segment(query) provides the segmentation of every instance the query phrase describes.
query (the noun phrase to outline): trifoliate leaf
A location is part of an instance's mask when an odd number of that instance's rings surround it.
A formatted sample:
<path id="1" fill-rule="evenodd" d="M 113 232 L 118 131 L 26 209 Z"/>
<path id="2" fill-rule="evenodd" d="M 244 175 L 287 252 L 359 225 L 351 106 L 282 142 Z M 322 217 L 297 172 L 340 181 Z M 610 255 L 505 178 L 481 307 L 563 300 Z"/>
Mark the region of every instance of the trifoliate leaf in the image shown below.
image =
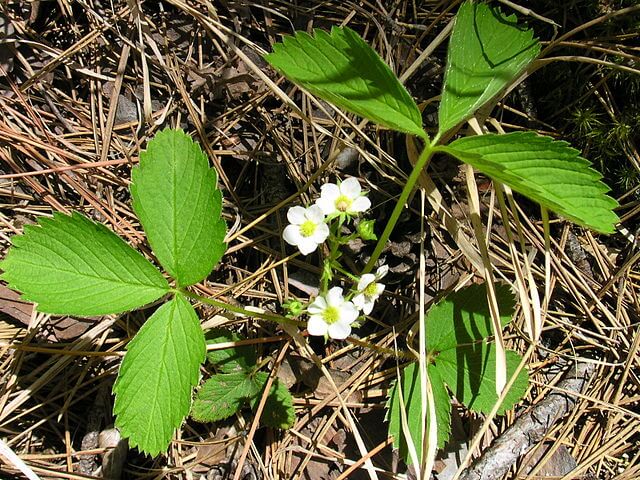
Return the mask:
<path id="1" fill-rule="evenodd" d="M 482 412 L 490 412 L 497 400 L 495 374 L 495 348 L 482 339 L 493 333 L 484 285 L 474 285 L 449 296 L 431 308 L 426 317 L 427 328 L 428 372 L 433 391 L 438 427 L 438 446 L 442 448 L 450 433 L 450 403 L 445 384 L 452 390 L 457 399 L 471 409 Z M 411 364 L 402 371 L 403 394 L 411 437 L 420 455 L 420 430 L 421 396 L 418 364 Z M 402 426 L 398 385 L 393 385 L 387 407 L 389 424 L 389 434 L 394 436 L 394 445 L 409 464 L 412 460 L 409 456 L 406 441 Z M 528 373 L 522 369 L 497 413 L 502 413 L 520 400 L 528 388 Z M 501 316 L 501 325 L 506 325 L 511 319 L 514 307 L 514 298 L 508 287 L 498 284 L 495 289 Z M 513 374 L 522 359 L 516 352 L 506 351 L 507 375 Z"/>
<path id="2" fill-rule="evenodd" d="M 264 408 L 260 417 L 261 424 L 274 428 L 283 429 L 289 429 L 295 422 L 295 411 L 293 405 L 293 398 L 286 385 L 277 378 L 275 378 L 270 391 L 269 395 L 266 400 Z M 264 386 L 255 397 L 252 403 L 252 409 L 256 409 L 261 398 L 264 387 L 268 379 L 269 374 L 265 372 L 256 372 L 256 381 Z"/>
<path id="3" fill-rule="evenodd" d="M 459 345 L 469 344 L 493 334 L 492 326 L 485 285 L 472 285 L 449 295 L 431 308 L 426 315 L 427 333 L 427 352 L 434 353 L 455 348 Z M 496 284 L 495 287 L 499 310 L 501 323 L 503 327 L 511 320 L 515 305 L 515 299 L 509 288 L 503 284 Z"/>
<path id="4" fill-rule="evenodd" d="M 191 411 L 191 417 L 195 420 L 201 422 L 213 422 L 227 418 L 237 412 L 252 398 L 259 393 L 263 385 L 258 382 L 255 377 L 243 372 L 220 374 L 214 375 L 205 382 L 197 393 Z"/>
<path id="5" fill-rule="evenodd" d="M 608 187 L 599 180 L 603 177 L 590 167 L 590 162 L 579 156 L 580 152 L 563 141 L 556 141 L 549 137 L 537 135 L 533 132 L 515 132 L 501 135 L 491 134 L 461 138 L 441 149 L 489 176 L 503 183 L 547 208 L 579 224 L 603 233 L 614 233 L 614 226 L 619 220 L 613 209 L 618 206 L 617 202 L 606 194 Z"/>
<path id="6" fill-rule="evenodd" d="M 438 370 L 443 380 L 453 392 L 455 397 L 470 409 L 478 412 L 489 413 L 495 404 L 498 398 L 496 391 L 495 372 L 496 359 L 494 346 L 483 341 L 473 345 L 463 346 L 441 352 L 436 359 L 434 367 Z M 524 368 L 519 374 L 498 411 L 499 415 L 510 409 L 523 397 L 527 390 L 528 384 L 528 373 Z M 511 377 L 523 357 L 512 351 L 506 350 L 507 379 Z"/>
<path id="7" fill-rule="evenodd" d="M 404 405 L 411 440 L 420 459 L 422 442 L 421 409 L 422 400 L 419 367 L 417 363 L 413 363 L 402 369 L 401 380 Z M 428 373 L 433 392 L 437 423 L 437 429 L 438 447 L 442 449 L 449 438 L 451 429 L 451 407 L 449 395 L 440 376 L 440 372 L 432 365 L 428 365 Z M 391 390 L 387 404 L 387 420 L 389 424 L 389 434 L 395 438 L 393 444 L 407 464 L 411 464 L 412 460 L 407 445 L 408 434 L 403 429 L 400 395 L 398 385 L 396 381 Z M 424 431 L 428 433 L 428 414 L 425 414 L 427 424 Z"/>
<path id="8" fill-rule="evenodd" d="M 495 380 L 495 348 L 484 339 L 493 334 L 489 309 L 484 285 L 473 285 L 448 296 L 432 308 L 426 316 L 427 330 L 427 349 L 432 363 L 429 367 L 438 371 L 442 380 L 454 393 L 457 399 L 471 409 L 484 412 L 489 412 L 497 400 Z M 501 326 L 505 326 L 511 319 L 516 301 L 509 288 L 502 284 L 496 284 L 495 288 L 500 315 Z M 523 369 L 502 405 L 499 414 L 510 408 L 525 394 L 528 383 L 528 373 Z M 522 358 L 513 351 L 506 351 L 507 375 L 512 374 Z"/>
<path id="9" fill-rule="evenodd" d="M 52 218 L 40 218 L 37 226 L 25 225 L 24 235 L 13 237 L 13 244 L 0 267 L 4 272 L 0 278 L 8 282 L 10 287 L 21 291 L 23 299 L 38 303 L 38 310 L 46 313 L 85 316 L 112 314 L 130 310 L 152 302 L 169 292 L 169 285 L 158 270 L 147 260 L 106 227 L 92 221 L 80 214 L 74 213 L 70 216 L 56 212 Z"/>
<path id="10" fill-rule="evenodd" d="M 182 294 L 177 294 L 173 299 L 159 308 L 147 321 L 129 344 L 113 389 L 115 396 L 114 412 L 117 417 L 115 422 L 123 436 L 128 437 L 130 446 L 137 446 L 139 450 L 153 456 L 166 450 L 175 431 L 189 412 L 193 388 L 199 381 L 199 368 L 205 357 L 205 340 L 198 318 L 193 308 Z"/>
<path id="11" fill-rule="evenodd" d="M 316 30 L 313 37 L 304 32 L 298 32 L 292 37 L 284 37 L 283 42 L 273 45 L 273 53 L 266 55 L 266 60 L 285 75 L 290 80 L 317 96 L 332 103 L 336 106 L 394 130 L 410 133 L 427 138 L 422 126 L 421 113 L 412 98 L 391 70 L 371 47 L 365 43 L 359 35 L 347 27 L 333 27 L 330 34 L 321 30 Z"/>
<path id="12" fill-rule="evenodd" d="M 217 186 L 217 172 L 208 166 L 208 160 L 200 148 L 190 137 L 180 130 L 165 129 L 157 134 L 148 144 L 147 150 L 140 153 L 140 165 L 132 170 L 131 192 L 133 199 L 133 207 L 143 227 L 155 254 L 166 271 L 176 280 L 179 287 L 190 285 L 203 280 L 211 271 L 226 250 L 224 239 L 226 227 L 221 217 L 222 195 Z"/>
<path id="13" fill-rule="evenodd" d="M 439 109 L 439 133 L 443 134 L 461 122 L 469 118 L 481 107 L 494 98 L 525 70 L 540 52 L 539 42 L 533 36 L 533 32 L 517 24 L 515 15 L 506 16 L 498 9 L 490 6 L 483 2 L 473 2 L 467 1 L 461 5 L 456 17 L 453 31 L 450 38 L 443 91 Z"/>
<path id="14" fill-rule="evenodd" d="M 207 361 L 212 364 L 216 370 L 222 373 L 249 372 L 255 368 L 257 358 L 254 346 L 244 345 L 246 346 L 231 347 L 218 350 L 209 350 L 207 353 Z M 206 340 L 208 345 L 230 342 L 235 342 L 243 339 L 237 334 L 223 329 L 212 329 L 206 333 Z"/>

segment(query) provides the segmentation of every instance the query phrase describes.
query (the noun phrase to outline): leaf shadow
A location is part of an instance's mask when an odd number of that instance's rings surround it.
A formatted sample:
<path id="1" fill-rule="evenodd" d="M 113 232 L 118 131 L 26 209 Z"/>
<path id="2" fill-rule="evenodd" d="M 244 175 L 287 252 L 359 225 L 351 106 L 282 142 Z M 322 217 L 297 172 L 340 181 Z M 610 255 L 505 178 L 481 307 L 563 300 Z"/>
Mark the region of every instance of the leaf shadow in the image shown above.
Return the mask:
<path id="1" fill-rule="evenodd" d="M 489 319 L 482 313 L 465 311 L 464 314 L 473 320 L 468 324 L 472 328 L 472 332 L 462 328 L 457 328 L 455 331 L 458 348 L 456 348 L 456 359 L 458 367 L 456 374 L 456 397 L 460 400 L 465 398 L 464 392 L 465 376 L 468 376 L 467 382 L 470 388 L 471 397 L 464 402 L 467 406 L 471 406 L 479 393 L 483 376 L 488 363 L 488 358 L 490 349 L 485 347 L 483 342 L 476 340 L 482 337 L 482 333 L 477 330 L 476 321 L 480 321 L 484 320 L 487 324 L 488 328 L 491 328 Z M 456 306 L 454 309 L 454 321 L 462 323 L 463 310 Z"/>
<path id="2" fill-rule="evenodd" d="M 490 314 L 484 291 L 485 285 L 475 285 L 448 297 L 453 303 L 453 321 L 455 326 L 454 331 L 457 346 L 455 350 L 456 360 L 458 367 L 456 373 L 456 382 L 454 393 L 459 400 L 465 399 L 464 403 L 469 407 L 473 405 L 475 399 L 479 394 L 483 377 L 487 368 L 490 368 L 489 359 L 491 348 L 484 340 L 488 332 L 492 331 Z M 465 398 L 465 382 L 470 387 L 470 398 Z"/>
<path id="3" fill-rule="evenodd" d="M 465 98 L 479 97 L 486 91 L 490 83 L 496 80 L 503 85 L 499 90 L 503 89 L 514 77 L 508 68 L 501 68 L 516 60 L 527 52 L 538 47 L 538 39 L 532 38 L 531 43 L 508 55 L 503 58 L 496 58 L 500 55 L 504 54 L 506 50 L 510 50 L 509 45 L 501 50 L 491 47 L 493 32 L 484 30 L 478 24 L 478 7 L 486 8 L 486 5 L 474 4 L 473 19 L 474 36 L 480 51 L 481 56 L 469 65 L 464 65 L 468 61 L 451 63 L 450 68 L 458 73 L 456 75 L 465 77 L 464 88 L 460 88 L 450 83 L 446 85 L 446 89 L 458 97 Z M 518 30 L 523 33 L 529 30 L 525 25 L 519 25 L 515 19 L 511 20 L 502 16 L 500 10 L 495 7 L 490 7 L 490 12 L 496 22 Z M 525 66 L 522 59 L 520 69 Z"/>
<path id="4" fill-rule="evenodd" d="M 314 87 L 329 91 L 333 95 L 338 96 L 348 101 L 358 101 L 378 99 L 386 94 L 392 94 L 396 99 L 398 92 L 396 85 L 397 81 L 384 66 L 378 55 L 359 38 L 354 35 L 348 34 L 340 38 L 346 42 L 342 46 L 342 51 L 335 54 L 343 54 L 347 61 L 341 69 L 337 69 L 331 58 L 325 56 L 325 60 L 332 63 L 331 71 L 323 72 L 322 78 L 314 77 L 313 81 L 309 83 Z M 319 49 L 318 53 L 325 53 Z"/>
<path id="5" fill-rule="evenodd" d="M 489 43 L 489 40 L 483 40 L 483 35 L 478 25 L 478 18 L 477 14 L 478 4 L 474 4 L 474 17 L 473 22 L 474 28 L 474 32 L 476 36 L 484 59 L 491 69 L 494 69 L 515 59 L 532 48 L 534 48 L 538 45 L 538 41 L 534 37 L 530 44 L 501 60 L 496 59 L 492 60 L 486 50 L 484 45 Z M 514 28 L 523 33 L 528 31 L 528 26 L 517 24 L 517 19 L 510 20 L 508 17 L 503 17 L 500 9 L 495 6 L 489 8 L 494 20 L 510 28 Z M 488 36 L 492 32 L 486 32 Z"/>

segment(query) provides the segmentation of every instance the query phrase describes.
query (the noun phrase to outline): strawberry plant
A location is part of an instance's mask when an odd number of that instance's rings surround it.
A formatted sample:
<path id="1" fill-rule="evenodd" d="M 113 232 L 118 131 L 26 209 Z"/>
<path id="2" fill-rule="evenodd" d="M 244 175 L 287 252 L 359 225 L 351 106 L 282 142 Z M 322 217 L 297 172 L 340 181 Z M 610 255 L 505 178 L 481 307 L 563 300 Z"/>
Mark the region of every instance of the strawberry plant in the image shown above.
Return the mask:
<path id="1" fill-rule="evenodd" d="M 134 208 L 159 265 L 166 273 L 104 226 L 78 213 L 41 218 L 36 226 L 26 226 L 1 264 L 2 278 L 45 313 L 84 316 L 115 314 L 163 301 L 130 342 L 114 386 L 116 425 L 140 451 L 153 455 L 163 452 L 188 413 L 201 422 L 221 420 L 244 408 L 256 408 L 269 376 L 258 366 L 255 352 L 238 347 L 206 355 L 207 344 L 240 340 L 226 331 L 204 332 L 190 298 L 244 314 L 244 309 L 193 294 L 188 288 L 206 279 L 224 255 L 226 227 L 222 215 L 222 197 L 214 170 L 197 144 L 181 131 L 166 129 L 149 142 L 132 174 L 131 193 Z M 358 218 L 372 205 L 355 177 L 324 185 L 314 205 L 290 207 L 283 239 L 306 256 L 325 244 L 319 294 L 308 303 L 286 302 L 287 318 L 264 313 L 261 318 L 283 322 L 307 314 L 309 333 L 339 340 L 347 338 L 358 321 L 370 314 L 384 287 L 385 265 L 371 273 L 424 169 L 434 153 L 448 154 L 570 221 L 602 233 L 612 233 L 618 220 L 615 200 L 610 198 L 598 172 L 567 143 L 524 130 L 503 134 L 488 133 L 446 142 L 464 122 L 485 112 L 508 89 L 518 82 L 541 51 L 533 32 L 486 4 L 467 1 L 460 6 L 450 40 L 444 82 L 438 113 L 439 128 L 432 139 L 424 129 L 420 109 L 392 71 L 358 34 L 346 27 L 308 34 L 301 31 L 275 45 L 267 60 L 288 79 L 314 95 L 383 127 L 413 136 L 423 147 L 368 263 L 358 278 L 340 264 L 340 248 L 352 239 L 376 240 L 371 222 Z M 519 356 L 487 341 L 491 334 L 497 337 L 511 318 L 513 299 L 507 289 L 487 284 L 495 292 L 501 315 L 490 313 L 479 286 L 450 296 L 433 307 L 419 328 L 425 333 L 424 357 L 404 367 L 389 397 L 388 416 L 390 432 L 408 463 L 422 460 L 426 432 L 436 432 L 436 442 L 441 447 L 449 436 L 450 392 L 468 408 L 485 413 L 495 408 L 506 379 L 521 361 Z M 288 390 L 276 380 L 269 391 L 262 420 L 265 425 L 286 428 L 293 423 L 292 401 Z M 498 411 L 512 407 L 527 390 L 527 374 L 516 375 Z M 205 357 L 215 372 L 192 398 Z M 348 280 L 354 285 L 349 290 L 342 287 Z"/>

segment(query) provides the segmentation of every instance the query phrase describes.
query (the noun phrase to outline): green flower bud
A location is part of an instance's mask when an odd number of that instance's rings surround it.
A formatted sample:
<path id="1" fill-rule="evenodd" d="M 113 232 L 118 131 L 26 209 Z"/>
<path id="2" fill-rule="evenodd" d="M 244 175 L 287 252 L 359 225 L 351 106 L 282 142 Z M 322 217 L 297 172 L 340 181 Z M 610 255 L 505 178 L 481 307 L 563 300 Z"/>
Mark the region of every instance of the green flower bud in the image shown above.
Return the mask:
<path id="1" fill-rule="evenodd" d="M 358 223 L 357 229 L 358 233 L 363 240 L 377 240 L 377 236 L 374 232 L 374 228 L 375 220 L 363 220 Z"/>
<path id="2" fill-rule="evenodd" d="M 282 305 L 286 312 L 286 317 L 296 317 L 303 313 L 304 309 L 304 304 L 300 301 L 293 299 L 285 301 Z"/>

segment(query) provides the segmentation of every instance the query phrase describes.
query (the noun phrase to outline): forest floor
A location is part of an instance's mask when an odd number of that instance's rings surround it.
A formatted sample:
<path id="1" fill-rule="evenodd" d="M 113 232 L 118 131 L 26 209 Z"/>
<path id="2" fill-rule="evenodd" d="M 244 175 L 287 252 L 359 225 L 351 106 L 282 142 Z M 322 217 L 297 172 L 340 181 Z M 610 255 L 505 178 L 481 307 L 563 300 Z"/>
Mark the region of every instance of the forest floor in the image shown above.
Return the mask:
<path id="1" fill-rule="evenodd" d="M 181 127 L 199 143 L 218 171 L 229 243 L 222 263 L 193 291 L 235 305 L 280 313 L 286 299 L 314 297 L 320 271 L 318 255 L 301 257 L 281 239 L 288 207 L 314 201 L 322 183 L 355 175 L 369 194 L 378 233 L 385 225 L 411 169 L 405 136 L 378 128 L 299 91 L 262 60 L 284 33 L 346 24 L 363 36 L 401 78 L 422 109 L 426 128 L 434 130 L 447 46 L 446 32 L 460 1 L 264 1 L 260 2 L 59 0 L 0 3 L 0 257 L 4 257 L 14 236 L 42 216 L 76 210 L 105 225 L 148 256 L 151 252 L 131 207 L 130 174 L 147 142 L 163 127 Z M 398 369 L 388 349 L 402 348 L 417 317 L 419 282 L 423 281 L 426 308 L 446 293 L 483 280 L 468 258 L 476 252 L 465 178 L 458 162 L 436 156 L 426 170 L 442 200 L 441 212 L 434 211 L 419 192 L 413 195 L 380 259 L 390 267 L 384 295 L 366 324 L 344 342 L 308 337 L 309 344 L 327 369 L 323 373 L 277 324 L 197 305 L 204 328 L 224 326 L 251 340 L 261 361 L 271 366 L 283 354 L 278 375 L 293 393 L 297 420 L 289 430 L 252 427 L 255 420 L 247 410 L 224 422 L 201 424 L 187 418 L 165 454 L 152 459 L 127 446 L 113 429 L 113 384 L 127 343 L 152 312 L 152 307 L 116 316 L 81 318 L 43 315 L 0 282 L 0 478 L 24 478 L 21 467 L 42 478 L 302 479 L 401 478 L 414 475 L 393 450 L 385 421 L 385 403 Z M 548 261 L 545 266 L 545 236 L 538 206 L 516 197 L 524 257 L 508 241 L 491 179 L 475 175 L 494 276 L 512 285 L 525 263 L 533 281 L 525 290 L 539 297 L 544 324 L 539 342 L 530 350 L 526 328 L 526 307 L 520 304 L 505 334 L 508 347 L 528 356 L 529 390 L 515 409 L 488 421 L 453 401 L 453 437 L 435 464 L 436 479 L 449 479 L 465 460 L 472 463 L 518 419 L 556 392 L 570 397 L 572 408 L 545 428 L 535 448 L 512 465 L 504 478 L 631 479 L 640 478 L 640 275 L 637 231 L 640 226 L 640 12 L 633 1 L 581 0 L 566 2 L 535 0 L 515 9 L 505 1 L 501 8 L 528 23 L 546 48 L 549 62 L 498 103 L 486 124 L 509 132 L 525 128 L 574 143 L 602 174 L 620 205 L 617 232 L 606 237 L 552 217 Z M 350 244 L 343 261 L 357 274 L 370 258 L 375 242 Z M 449 234 L 442 218 L 452 217 L 469 243 L 461 246 Z M 574 390 L 563 390 L 570 375 L 583 377 Z"/>

